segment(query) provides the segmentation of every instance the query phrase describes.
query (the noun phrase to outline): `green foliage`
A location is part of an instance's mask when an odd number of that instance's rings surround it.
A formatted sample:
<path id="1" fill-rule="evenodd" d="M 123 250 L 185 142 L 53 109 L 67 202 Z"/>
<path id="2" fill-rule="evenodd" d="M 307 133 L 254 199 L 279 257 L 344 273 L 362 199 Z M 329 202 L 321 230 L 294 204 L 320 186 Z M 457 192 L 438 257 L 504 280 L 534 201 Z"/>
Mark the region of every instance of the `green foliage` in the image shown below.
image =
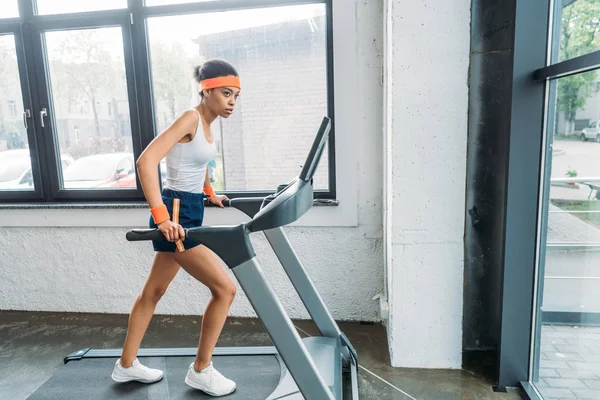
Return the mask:
<path id="1" fill-rule="evenodd" d="M 106 44 L 102 42 L 103 37 L 102 30 L 88 29 L 69 31 L 57 45 L 55 51 L 49 51 L 50 63 L 50 77 L 55 99 L 59 96 L 64 96 L 68 106 L 78 108 L 86 101 L 90 104 L 94 119 L 96 137 L 100 137 L 99 113 L 98 106 L 106 104 L 106 100 L 114 100 L 126 98 L 123 56 L 116 56 L 108 50 Z M 47 40 L 54 42 L 55 38 L 51 36 Z"/>
<path id="2" fill-rule="evenodd" d="M 558 83 L 558 110 L 565 113 L 565 117 L 571 126 L 568 128 L 567 135 L 572 132 L 577 112 L 585 107 L 587 100 L 591 94 L 591 91 L 597 79 L 597 71 L 590 71 L 585 73 L 568 76 L 560 79 Z"/>
<path id="3" fill-rule="evenodd" d="M 154 95 L 157 100 L 164 101 L 168 108 L 169 114 L 167 117 L 168 121 L 174 120 L 179 112 L 177 100 L 183 97 L 189 99 L 190 87 L 190 82 L 192 78 L 192 70 L 185 52 L 180 43 L 175 43 L 169 46 L 163 43 L 156 41 L 151 41 L 151 54 L 152 74 Z"/>
<path id="4" fill-rule="evenodd" d="M 562 16 L 560 51 L 559 62 L 583 55 L 600 49 L 600 0 L 577 0 L 563 9 Z"/>
<path id="5" fill-rule="evenodd" d="M 21 95 L 17 61 L 16 56 L 14 38 L 11 34 L 4 36 L 0 36 L 0 98 L 13 100 L 17 102 L 21 101 Z M 25 128 L 16 125 L 12 122 L 5 120 L 4 107 L 0 107 L 0 141 L 6 133 L 11 134 Z"/>
<path id="6" fill-rule="evenodd" d="M 600 49 L 600 0 L 578 0 L 563 9 L 559 61 L 565 60 L 580 56 Z M 565 117 L 568 122 L 567 134 L 571 133 L 573 129 L 577 111 L 583 109 L 588 98 L 591 94 L 591 90 L 597 79 L 597 70 L 561 78 L 558 83 L 558 110 L 565 113 Z"/>

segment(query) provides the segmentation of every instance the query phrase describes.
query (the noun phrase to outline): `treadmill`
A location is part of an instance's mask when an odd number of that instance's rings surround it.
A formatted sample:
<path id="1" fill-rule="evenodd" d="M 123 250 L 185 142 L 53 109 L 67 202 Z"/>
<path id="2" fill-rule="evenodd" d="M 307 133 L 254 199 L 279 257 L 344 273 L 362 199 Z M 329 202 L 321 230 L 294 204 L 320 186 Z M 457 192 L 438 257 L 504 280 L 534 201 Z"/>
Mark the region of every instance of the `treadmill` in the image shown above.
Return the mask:
<path id="1" fill-rule="evenodd" d="M 275 193 L 263 198 L 237 198 L 226 201 L 224 205 L 236 208 L 251 218 L 248 222 L 232 226 L 207 226 L 185 229 L 186 236 L 201 242 L 216 253 L 233 272 L 275 346 L 231 347 L 216 347 L 213 359 L 218 369 L 237 383 L 237 391 L 223 398 L 251 400 L 358 400 L 358 360 L 356 351 L 331 315 L 291 245 L 281 227 L 297 220 L 313 206 L 313 177 L 329 135 L 332 121 L 324 116 L 300 174 L 287 185 L 281 185 Z M 70 354 L 64 360 L 65 366 L 31 395 L 30 400 L 98 398 L 143 399 L 213 398 L 184 384 L 183 378 L 198 349 L 194 348 L 180 348 L 140 349 L 138 356 L 141 362 L 150 367 L 163 369 L 165 374 L 162 380 L 153 384 L 129 383 L 115 383 L 109 378 L 112 367 L 121 354 L 121 349 L 81 349 Z M 256 257 L 249 235 L 261 231 L 265 236 L 318 329 L 321 335 L 302 339 L 268 282 Z M 155 240 L 166 240 L 158 229 L 134 229 L 125 234 L 128 241 Z"/>

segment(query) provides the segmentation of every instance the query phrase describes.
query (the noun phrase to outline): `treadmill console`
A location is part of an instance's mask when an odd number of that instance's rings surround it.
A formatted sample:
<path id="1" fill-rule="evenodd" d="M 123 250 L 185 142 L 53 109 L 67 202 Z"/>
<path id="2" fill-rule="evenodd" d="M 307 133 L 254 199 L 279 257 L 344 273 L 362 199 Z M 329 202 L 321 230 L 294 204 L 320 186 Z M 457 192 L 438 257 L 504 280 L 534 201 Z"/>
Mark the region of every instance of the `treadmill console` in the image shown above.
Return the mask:
<path id="1" fill-rule="evenodd" d="M 261 209 L 247 225 L 247 228 L 252 232 L 271 229 L 292 223 L 298 219 L 312 207 L 313 203 L 313 176 L 320 159 L 330 131 L 331 123 L 329 118 L 324 117 L 312 145 L 300 175 L 281 190 L 279 186 L 277 193 L 265 197 Z"/>

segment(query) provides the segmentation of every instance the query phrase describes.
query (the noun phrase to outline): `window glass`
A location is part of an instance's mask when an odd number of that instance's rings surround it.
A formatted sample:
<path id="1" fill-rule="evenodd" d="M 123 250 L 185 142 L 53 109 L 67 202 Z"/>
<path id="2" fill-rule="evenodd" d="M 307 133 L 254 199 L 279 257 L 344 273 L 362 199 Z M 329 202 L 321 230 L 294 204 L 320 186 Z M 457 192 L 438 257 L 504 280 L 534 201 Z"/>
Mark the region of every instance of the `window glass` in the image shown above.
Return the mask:
<path id="1" fill-rule="evenodd" d="M 61 157 L 74 160 L 63 172 L 63 184 L 66 189 L 136 188 L 136 180 L 122 174 L 118 167 L 129 160 L 133 166 L 132 139 L 121 27 L 103 28 L 49 32 L 45 33 L 48 52 L 49 66 L 55 116 L 55 133 L 60 150 Z M 109 113 L 109 103 L 112 109 Z"/>
<path id="2" fill-rule="evenodd" d="M 555 7 L 555 12 L 559 15 L 555 18 L 554 31 L 556 32 L 554 42 L 553 62 L 562 61 L 570 59 L 600 50 L 600 2 L 596 0 L 576 0 L 574 1 L 557 1 Z"/>
<path id="3" fill-rule="evenodd" d="M 34 189 L 33 182 L 22 184 L 23 177 L 32 170 L 27 132 L 23 116 L 24 111 L 16 52 L 14 35 L 0 35 L 0 191 L 11 190 L 30 190 Z"/>
<path id="4" fill-rule="evenodd" d="M 217 0 L 145 0 L 145 4 L 148 6 L 167 5 L 179 4 L 188 3 L 195 3 L 202 2 L 215 1 L 219 1 Z"/>
<path id="5" fill-rule="evenodd" d="M 155 119 L 158 132 L 162 131 L 186 108 L 197 103 L 197 85 L 192 78 L 193 67 L 210 58 L 221 58 L 231 63 L 240 75 L 243 87 L 233 115 L 228 118 L 219 118 L 211 125 L 219 153 L 209 165 L 210 177 L 216 190 L 240 191 L 273 190 L 280 184 L 286 183 L 298 175 L 323 117 L 328 114 L 326 21 L 325 5 L 320 4 L 149 18 L 148 22 Z M 315 176 L 315 187 L 320 190 L 329 188 L 327 148 L 325 150 Z"/>
<path id="6" fill-rule="evenodd" d="M 600 371 L 596 366 L 600 366 L 600 327 L 596 324 L 600 310 L 600 207 L 600 130 L 597 125 L 589 122 L 600 119 L 600 92 L 597 88 L 600 81 L 600 70 L 568 76 L 550 82 L 550 108 L 547 131 L 553 147 L 545 168 L 550 169 L 550 181 L 549 196 L 544 199 L 548 207 L 547 225 L 542 227 L 546 232 L 547 238 L 540 268 L 540 285 L 537 309 L 541 312 L 540 324 L 536 327 L 536 356 L 534 360 L 534 380 L 544 399 L 554 398 L 558 392 L 560 398 L 600 398 L 600 386 L 587 385 L 594 380 L 592 371 Z"/>
<path id="7" fill-rule="evenodd" d="M 2 7 L 0 7 L 0 19 L 4 18 L 8 18 L 19 17 L 18 4 L 17 0 L 3 0 L 2 3 Z"/>
<path id="8" fill-rule="evenodd" d="M 42 15 L 47 14 L 57 14 L 83 12 L 127 8 L 127 0 L 80 0 L 76 1 L 70 0 L 37 0 L 37 6 L 38 14 Z"/>

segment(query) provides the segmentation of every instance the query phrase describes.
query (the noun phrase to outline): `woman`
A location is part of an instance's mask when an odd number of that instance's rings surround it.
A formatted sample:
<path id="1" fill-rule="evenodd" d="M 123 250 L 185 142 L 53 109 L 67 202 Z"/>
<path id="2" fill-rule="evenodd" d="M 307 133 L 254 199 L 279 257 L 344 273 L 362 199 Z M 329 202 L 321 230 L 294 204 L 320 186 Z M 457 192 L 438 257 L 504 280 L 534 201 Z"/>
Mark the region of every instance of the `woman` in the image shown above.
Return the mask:
<path id="1" fill-rule="evenodd" d="M 146 330 L 158 302 L 181 267 L 209 288 L 212 295 L 203 316 L 198 350 L 195 360 L 189 367 L 185 381 L 190 386 L 214 396 L 222 396 L 232 393 L 236 388 L 236 384 L 219 373 L 212 364 L 212 355 L 236 293 L 236 287 L 215 254 L 201 243 L 185 238 L 184 228 L 201 226 L 204 214 L 204 197 L 207 196 L 210 202 L 220 207 L 226 196 L 215 195 L 211 187 L 207 166 L 217 152 L 210 128 L 211 123 L 218 117 L 227 118 L 232 114 L 241 88 L 238 73 L 228 62 L 212 58 L 194 69 L 194 78 L 199 83 L 200 103 L 182 114 L 144 150 L 137 161 L 140 181 L 151 211 L 150 227 L 159 228 L 168 241 L 154 241 L 153 246 L 156 253 L 153 265 L 144 287 L 135 302 L 130 316 L 128 330 L 121 358 L 115 364 L 112 379 L 118 382 L 137 381 L 148 383 L 159 381 L 164 376 L 162 371 L 144 366 L 137 359 L 137 353 Z M 167 168 L 165 189 L 160 191 L 157 167 L 164 157 Z"/>

